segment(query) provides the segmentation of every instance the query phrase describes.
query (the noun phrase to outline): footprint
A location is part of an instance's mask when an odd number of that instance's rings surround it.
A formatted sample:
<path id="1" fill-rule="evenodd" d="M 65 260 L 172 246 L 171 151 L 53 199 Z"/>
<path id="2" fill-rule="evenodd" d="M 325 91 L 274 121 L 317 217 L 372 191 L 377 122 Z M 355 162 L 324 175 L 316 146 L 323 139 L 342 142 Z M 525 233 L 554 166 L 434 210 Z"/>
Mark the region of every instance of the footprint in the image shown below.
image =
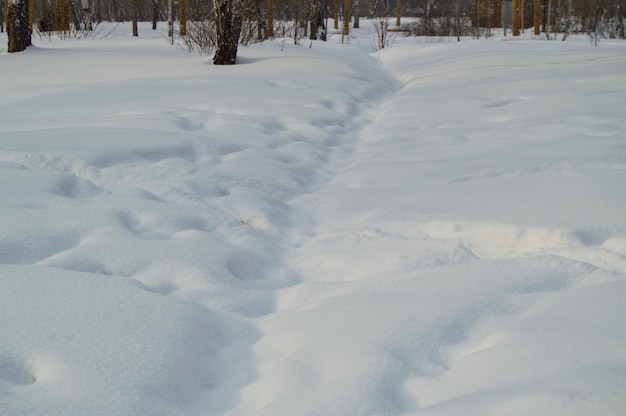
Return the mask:
<path id="1" fill-rule="evenodd" d="M 486 109 L 504 107 L 518 102 L 525 101 L 525 99 L 519 98 L 509 98 L 511 99 L 506 99 L 494 101 L 488 103 L 482 106 Z"/>
<path id="2" fill-rule="evenodd" d="M 52 193 L 66 198 L 77 199 L 84 199 L 91 198 L 104 193 L 104 190 L 88 180 L 84 179 L 68 174 L 57 174 L 54 179 L 54 184 L 52 188 Z"/>
<path id="3" fill-rule="evenodd" d="M 179 117 L 177 121 L 177 125 L 186 131 L 194 131 L 201 130 L 202 128 L 202 124 L 198 124 L 186 117 L 182 116 L 180 117 Z"/>
<path id="4" fill-rule="evenodd" d="M 153 240 L 166 240 L 170 239 L 170 236 L 160 231 L 152 230 L 145 225 L 145 220 L 133 214 L 126 212 L 122 212 L 118 214 L 118 218 L 123 226 L 130 232 L 139 238 Z"/>
<path id="5" fill-rule="evenodd" d="M 36 378 L 29 367 L 18 357 L 13 356 L 6 353 L 0 353 L 0 398 L 13 386 L 25 386 L 35 383 Z"/>
<path id="6" fill-rule="evenodd" d="M 329 110 L 335 110 L 335 106 L 334 102 L 328 99 L 321 99 L 319 103 L 321 106 Z"/>
<path id="7" fill-rule="evenodd" d="M 185 143 L 178 145 L 146 148 L 133 150 L 133 154 L 139 158 L 153 162 L 160 162 L 169 159 L 181 159 L 190 162 L 194 162 L 196 159 L 196 150 L 192 143 Z"/>
<path id="8" fill-rule="evenodd" d="M 260 122 L 262 129 L 264 133 L 270 135 L 277 134 L 288 129 L 281 120 L 275 118 L 271 118 Z"/>
<path id="9" fill-rule="evenodd" d="M 179 239 L 196 235 L 204 235 L 208 227 L 204 219 L 191 215 L 186 215 L 178 213 L 167 213 L 141 212 L 137 213 L 129 212 L 118 212 L 117 217 L 124 229 L 125 229 L 139 238 L 151 240 L 169 240 L 175 238 Z"/>

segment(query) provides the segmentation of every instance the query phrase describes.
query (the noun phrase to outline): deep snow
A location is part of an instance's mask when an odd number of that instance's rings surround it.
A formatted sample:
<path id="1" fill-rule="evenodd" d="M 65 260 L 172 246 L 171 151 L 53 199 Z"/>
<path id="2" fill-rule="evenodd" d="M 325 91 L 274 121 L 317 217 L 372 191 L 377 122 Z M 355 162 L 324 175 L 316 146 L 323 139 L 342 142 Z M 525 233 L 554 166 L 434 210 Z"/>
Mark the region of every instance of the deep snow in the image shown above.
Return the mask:
<path id="1" fill-rule="evenodd" d="M 21 54 L 0 53 L 0 414 L 5 415 L 465 415 L 626 415 L 626 185 L 626 42 L 605 40 L 596 48 L 580 37 L 569 42 L 488 40 L 436 43 L 401 37 L 392 48 L 372 54 L 366 28 L 343 45 L 337 35 L 326 43 L 279 40 L 241 49 L 238 66 L 215 67 L 206 58 L 169 46 L 161 34 L 143 27 L 137 40 L 123 24 L 101 38 L 36 40 L 34 47 Z"/>

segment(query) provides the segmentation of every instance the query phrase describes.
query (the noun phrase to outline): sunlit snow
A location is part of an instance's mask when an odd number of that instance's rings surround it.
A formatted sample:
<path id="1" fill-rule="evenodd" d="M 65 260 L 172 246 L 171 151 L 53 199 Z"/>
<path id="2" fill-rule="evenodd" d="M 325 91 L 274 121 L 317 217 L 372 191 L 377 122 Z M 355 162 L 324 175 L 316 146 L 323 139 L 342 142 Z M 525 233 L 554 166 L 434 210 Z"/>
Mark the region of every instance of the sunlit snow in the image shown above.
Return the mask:
<path id="1" fill-rule="evenodd" d="M 222 415 L 226 416 L 541 415 L 626 415 L 626 47 L 625 41 L 604 40 L 595 48 L 582 36 L 563 42 L 537 39 L 445 41 L 397 37 L 392 47 L 373 53 L 366 21 L 361 29 L 343 45 L 338 35 L 325 42 L 278 40 L 240 49 L 237 66 L 212 66 L 210 59 L 169 45 L 162 32 L 140 26 L 140 38 L 132 38 L 129 24 L 112 27 L 104 36 L 66 40 L 34 38 L 34 46 L 22 53 L 6 54 L 6 34 L 0 34 L 0 275 L 0 415 Z"/>

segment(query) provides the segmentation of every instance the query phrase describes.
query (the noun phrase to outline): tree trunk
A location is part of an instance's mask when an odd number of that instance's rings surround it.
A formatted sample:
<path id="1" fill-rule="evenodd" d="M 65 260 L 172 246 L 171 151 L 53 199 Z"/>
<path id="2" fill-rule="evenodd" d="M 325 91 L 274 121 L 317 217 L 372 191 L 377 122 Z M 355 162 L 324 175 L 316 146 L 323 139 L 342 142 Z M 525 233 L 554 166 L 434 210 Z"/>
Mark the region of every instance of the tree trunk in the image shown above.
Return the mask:
<path id="1" fill-rule="evenodd" d="M 476 29 L 473 38 L 480 39 L 480 12 L 481 4 L 480 0 L 476 0 L 476 5 L 475 3 L 476 10 L 476 14 L 475 12 L 476 17 L 475 28 Z M 426 21 L 426 17 L 425 15 L 425 19 Z"/>
<path id="2" fill-rule="evenodd" d="M 267 22 L 264 18 L 262 8 L 262 2 L 265 0 L 255 0 L 254 7 L 255 5 L 255 16 L 257 23 L 257 40 L 262 40 L 268 38 Z"/>
<path id="3" fill-rule="evenodd" d="M 552 0 L 548 0 L 547 15 L 545 24 L 545 28 L 544 32 L 546 33 L 548 39 L 550 39 L 550 34 L 552 31 L 551 21 L 552 13 Z"/>
<path id="4" fill-rule="evenodd" d="M 152 0 L 152 30 L 156 30 L 157 28 L 158 14 L 158 0 Z"/>
<path id="5" fill-rule="evenodd" d="M 540 35 L 541 8 L 540 1 L 540 0 L 533 0 L 533 17 L 534 31 L 534 35 Z"/>
<path id="6" fill-rule="evenodd" d="M 460 0 L 455 0 L 455 32 L 457 40 L 457 42 L 460 42 L 460 3 L 459 5 Z M 505 36 L 506 34 L 506 28 L 505 30 Z"/>
<path id="7" fill-rule="evenodd" d="M 239 4 L 237 0 L 214 0 L 214 12 L 216 28 L 217 46 L 213 61 L 217 65 L 231 65 L 236 63 L 237 51 L 241 29 L 242 19 L 238 8 Z"/>
<path id="8" fill-rule="evenodd" d="M 167 9 L 168 15 L 168 37 L 170 40 L 171 44 L 173 44 L 174 34 L 174 22 L 173 24 L 174 16 L 174 1 L 172 0 L 168 0 L 168 6 L 167 4 L 168 10 Z"/>
<path id="9" fill-rule="evenodd" d="M 401 27 L 401 0 L 396 0 L 396 27 L 399 28 Z"/>
<path id="10" fill-rule="evenodd" d="M 273 39 L 274 35 L 274 0 L 268 0 L 268 14 L 267 18 L 268 32 L 268 37 Z"/>
<path id="11" fill-rule="evenodd" d="M 520 15 L 519 19 L 520 23 L 520 29 L 524 34 L 524 0 L 519 0 L 520 2 L 520 8 L 519 6 L 520 11 Z"/>
<path id="12" fill-rule="evenodd" d="M 7 23 L 8 45 L 8 51 L 9 53 L 24 51 L 31 43 L 31 36 L 29 28 L 28 9 L 28 5 L 27 0 L 9 0 L 7 4 Z"/>
<path id="13" fill-rule="evenodd" d="M 586 12 L 586 4 L 585 0 L 581 0 L 580 5 L 580 12 L 581 28 L 583 33 L 587 32 L 586 31 L 586 17 L 587 19 Z"/>
<path id="14" fill-rule="evenodd" d="M 93 15 L 97 23 L 102 23 L 102 9 L 100 0 L 93 0 L 90 3 L 92 17 Z"/>
<path id="15" fill-rule="evenodd" d="M 519 0 L 512 0 L 512 36 L 520 36 L 520 4 Z"/>
<path id="16" fill-rule="evenodd" d="M 187 4 L 186 0 L 179 0 L 179 25 L 180 23 L 179 31 L 179 35 L 182 36 L 186 36 L 187 17 L 186 13 L 187 9 Z"/>
<path id="17" fill-rule="evenodd" d="M 310 40 L 326 40 L 326 36 L 324 26 L 322 10 L 322 4 L 321 0 L 309 0 L 309 13 L 310 35 Z"/>
<path id="18" fill-rule="evenodd" d="M 138 12 L 137 8 L 138 4 L 138 0 L 131 0 L 130 4 L 132 24 L 132 33 L 134 37 L 138 37 Z"/>
<path id="19" fill-rule="evenodd" d="M 6 10 L 6 5 L 7 1 L 5 0 L 0 0 L 0 28 L 0 33 L 4 33 L 5 29 L 5 22 L 7 21 Z"/>
<path id="20" fill-rule="evenodd" d="M 344 7 L 344 23 L 343 34 L 344 36 L 348 36 L 350 32 L 350 21 L 351 16 L 350 14 L 351 0 L 345 0 Z"/>

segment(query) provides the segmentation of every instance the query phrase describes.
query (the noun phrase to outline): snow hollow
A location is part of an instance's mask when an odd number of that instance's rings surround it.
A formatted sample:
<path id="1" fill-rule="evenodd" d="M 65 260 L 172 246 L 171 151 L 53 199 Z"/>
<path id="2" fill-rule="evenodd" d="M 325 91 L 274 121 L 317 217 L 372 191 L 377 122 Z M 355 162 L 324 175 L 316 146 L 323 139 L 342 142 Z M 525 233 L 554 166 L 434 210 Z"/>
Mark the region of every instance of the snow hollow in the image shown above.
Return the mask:
<path id="1" fill-rule="evenodd" d="M 169 46 L 161 33 L 140 27 L 140 38 L 130 37 L 130 26 L 120 25 L 105 38 L 34 40 L 34 46 L 19 54 L 6 54 L 6 34 L 0 34 L 0 244 L 0 415 L 222 415 L 226 416 L 543 415 L 626 415 L 626 42 L 608 40 L 593 48 L 583 37 L 564 42 L 525 39 L 507 43 L 498 39 L 434 43 L 418 38 L 398 38 L 392 47 L 373 54 L 367 28 L 342 45 L 339 38 L 299 46 L 282 39 L 240 49 L 237 66 L 211 66 L 210 59 Z"/>

